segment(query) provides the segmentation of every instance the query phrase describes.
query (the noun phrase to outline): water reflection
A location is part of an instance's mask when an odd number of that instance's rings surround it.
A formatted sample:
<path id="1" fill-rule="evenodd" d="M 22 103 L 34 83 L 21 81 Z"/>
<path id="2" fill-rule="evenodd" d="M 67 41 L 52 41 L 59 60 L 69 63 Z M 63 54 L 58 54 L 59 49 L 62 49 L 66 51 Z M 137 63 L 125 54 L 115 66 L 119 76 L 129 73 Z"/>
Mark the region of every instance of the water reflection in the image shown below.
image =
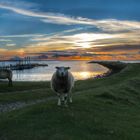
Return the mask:
<path id="1" fill-rule="evenodd" d="M 96 72 L 87 71 L 83 72 L 72 72 L 75 78 L 75 79 L 80 80 L 82 80 L 94 77 L 97 75 L 99 75 L 103 73 L 101 72 Z"/>
<path id="2" fill-rule="evenodd" d="M 42 61 L 38 62 L 41 63 L 46 63 L 50 66 L 46 67 L 37 67 L 33 69 L 20 71 L 13 71 L 14 75 L 13 76 L 14 81 L 50 81 L 51 78 L 53 73 L 54 73 L 56 69 L 54 68 L 57 66 L 67 66 L 71 67 L 71 70 L 70 70 L 73 74 L 76 80 L 83 80 L 88 78 L 95 77 L 97 75 L 105 73 L 108 69 L 105 68 L 100 65 L 96 64 L 88 64 L 87 61 Z"/>

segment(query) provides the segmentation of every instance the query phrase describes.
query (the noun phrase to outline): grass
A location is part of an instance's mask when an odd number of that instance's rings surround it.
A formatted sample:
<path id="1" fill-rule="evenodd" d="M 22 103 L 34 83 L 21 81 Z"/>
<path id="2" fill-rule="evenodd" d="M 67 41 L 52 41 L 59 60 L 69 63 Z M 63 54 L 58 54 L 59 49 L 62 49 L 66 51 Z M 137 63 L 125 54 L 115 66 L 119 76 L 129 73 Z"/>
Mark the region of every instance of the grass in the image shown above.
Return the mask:
<path id="1" fill-rule="evenodd" d="M 2 85 L 0 92 L 0 103 L 10 103 L 18 101 L 29 101 L 37 99 L 43 99 L 53 95 L 50 90 L 50 86 L 49 82 L 20 82 L 15 82 L 13 87 L 9 87 L 8 88 L 7 83 L 3 82 Z"/>
<path id="2" fill-rule="evenodd" d="M 55 98 L 44 103 L 40 103 L 33 105 L 17 110 L 0 114 L 0 140 L 31 140 L 29 139 L 38 140 L 94 140 L 119 140 L 140 140 L 140 73 L 140 64 L 128 64 L 128 66 L 120 72 L 108 77 L 100 79 L 90 79 L 82 81 L 77 81 L 75 86 L 73 98 L 73 102 L 68 108 L 62 107 L 57 107 Z M 30 101 L 40 99 L 49 98 L 47 97 L 55 96 L 50 89 L 49 82 L 15 82 L 13 87 L 7 87 L 6 83 L 0 83 L 0 103 L 5 104 L 10 102 L 21 101 Z"/>

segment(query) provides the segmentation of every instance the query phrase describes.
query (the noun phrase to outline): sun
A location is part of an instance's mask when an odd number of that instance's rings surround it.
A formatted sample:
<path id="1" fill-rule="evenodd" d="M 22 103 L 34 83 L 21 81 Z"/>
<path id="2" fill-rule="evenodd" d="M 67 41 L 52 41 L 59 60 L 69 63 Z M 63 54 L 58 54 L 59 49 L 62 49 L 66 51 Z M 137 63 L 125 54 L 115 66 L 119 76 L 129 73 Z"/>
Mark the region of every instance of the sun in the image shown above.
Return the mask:
<path id="1" fill-rule="evenodd" d="M 96 34 L 98 33 L 79 33 L 81 34 L 77 34 L 73 35 L 74 44 L 79 48 L 85 48 L 86 49 L 94 47 L 93 46 L 93 42 L 95 47 L 95 45 L 98 46 L 102 46 L 100 45 L 96 45 L 96 41 L 99 40 L 107 39 L 116 37 L 114 36 L 109 34 L 101 33 Z"/>
<path id="2" fill-rule="evenodd" d="M 26 52 L 22 49 L 20 49 L 17 51 L 18 55 L 23 56 L 25 53 Z"/>

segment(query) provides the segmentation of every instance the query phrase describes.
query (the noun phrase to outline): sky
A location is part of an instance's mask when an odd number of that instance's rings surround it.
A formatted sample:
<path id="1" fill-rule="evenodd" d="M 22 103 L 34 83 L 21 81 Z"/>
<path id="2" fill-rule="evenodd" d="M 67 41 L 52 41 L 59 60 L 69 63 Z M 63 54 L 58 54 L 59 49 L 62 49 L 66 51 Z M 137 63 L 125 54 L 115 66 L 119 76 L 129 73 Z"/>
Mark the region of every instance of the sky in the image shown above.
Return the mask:
<path id="1" fill-rule="evenodd" d="M 78 53 L 86 58 L 92 59 L 109 60 L 140 60 L 140 0 L 0 0 L 0 57 L 5 56 L 13 56 L 17 55 L 22 56 L 31 55 L 35 55 L 52 51 L 78 52 Z"/>

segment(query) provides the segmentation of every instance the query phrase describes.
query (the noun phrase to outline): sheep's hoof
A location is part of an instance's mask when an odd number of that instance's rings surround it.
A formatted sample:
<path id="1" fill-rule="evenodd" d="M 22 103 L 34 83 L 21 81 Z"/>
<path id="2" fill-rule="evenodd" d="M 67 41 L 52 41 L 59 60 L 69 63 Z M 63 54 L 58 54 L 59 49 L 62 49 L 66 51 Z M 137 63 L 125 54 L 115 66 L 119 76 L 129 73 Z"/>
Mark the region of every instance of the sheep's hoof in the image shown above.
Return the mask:
<path id="1" fill-rule="evenodd" d="M 61 102 L 58 102 L 57 105 L 60 106 L 61 106 Z"/>
<path id="2" fill-rule="evenodd" d="M 61 104 L 59 103 L 56 105 L 61 106 Z"/>

